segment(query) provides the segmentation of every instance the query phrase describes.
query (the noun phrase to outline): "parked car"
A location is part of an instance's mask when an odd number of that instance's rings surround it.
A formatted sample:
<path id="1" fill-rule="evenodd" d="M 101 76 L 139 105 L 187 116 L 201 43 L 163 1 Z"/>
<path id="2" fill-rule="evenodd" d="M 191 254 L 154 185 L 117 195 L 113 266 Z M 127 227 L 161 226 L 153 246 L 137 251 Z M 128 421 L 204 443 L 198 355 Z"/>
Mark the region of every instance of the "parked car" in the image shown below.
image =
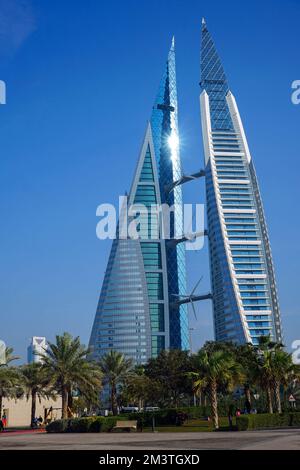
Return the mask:
<path id="1" fill-rule="evenodd" d="M 161 409 L 157 406 L 148 406 L 144 408 L 144 411 L 149 412 L 159 411 Z"/>
<path id="2" fill-rule="evenodd" d="M 121 408 L 121 412 L 126 413 L 139 412 L 139 408 L 135 406 L 124 406 L 122 407 Z"/>

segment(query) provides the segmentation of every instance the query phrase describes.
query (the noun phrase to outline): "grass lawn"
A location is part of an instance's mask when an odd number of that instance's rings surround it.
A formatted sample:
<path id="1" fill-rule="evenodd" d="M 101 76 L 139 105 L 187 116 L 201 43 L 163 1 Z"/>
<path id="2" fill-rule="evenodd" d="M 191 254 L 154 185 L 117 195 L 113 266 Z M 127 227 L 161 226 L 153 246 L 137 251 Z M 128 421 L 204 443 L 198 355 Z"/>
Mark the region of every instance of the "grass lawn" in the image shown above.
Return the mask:
<path id="1" fill-rule="evenodd" d="M 209 432 L 213 431 L 213 426 L 212 421 L 208 421 L 203 419 L 194 419 L 187 421 L 184 425 L 180 426 L 155 426 L 155 430 L 159 432 Z M 219 422 L 220 430 L 229 430 L 228 421 L 228 417 L 220 417 Z M 143 429 L 143 432 L 150 432 L 153 430 L 148 427 Z"/>

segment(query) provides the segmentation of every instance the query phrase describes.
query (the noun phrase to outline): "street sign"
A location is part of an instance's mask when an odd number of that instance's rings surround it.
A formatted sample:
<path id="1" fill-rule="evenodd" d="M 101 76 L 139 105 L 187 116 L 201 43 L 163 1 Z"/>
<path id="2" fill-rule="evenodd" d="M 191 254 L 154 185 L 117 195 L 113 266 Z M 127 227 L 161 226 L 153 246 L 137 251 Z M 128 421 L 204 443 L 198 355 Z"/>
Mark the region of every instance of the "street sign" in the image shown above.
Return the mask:
<path id="1" fill-rule="evenodd" d="M 291 402 L 295 402 L 296 400 L 293 395 L 290 395 L 288 401 Z"/>

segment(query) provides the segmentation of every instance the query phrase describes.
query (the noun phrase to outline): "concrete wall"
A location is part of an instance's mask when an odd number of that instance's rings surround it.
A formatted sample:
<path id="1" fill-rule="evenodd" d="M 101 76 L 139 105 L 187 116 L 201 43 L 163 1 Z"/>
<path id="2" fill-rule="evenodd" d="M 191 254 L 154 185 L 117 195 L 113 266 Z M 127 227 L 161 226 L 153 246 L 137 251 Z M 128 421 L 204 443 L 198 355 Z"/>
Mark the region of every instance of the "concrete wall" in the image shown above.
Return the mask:
<path id="1" fill-rule="evenodd" d="M 3 398 L 3 413 L 5 410 L 8 420 L 8 427 L 23 426 L 30 426 L 31 408 L 31 399 L 27 400 L 26 398 L 15 400 L 10 400 Z M 52 405 L 53 409 L 53 419 L 61 418 L 61 397 L 58 396 L 56 401 L 51 400 L 41 399 L 41 404 L 37 398 L 36 417 L 42 416 L 44 419 L 45 408 L 49 409 Z"/>

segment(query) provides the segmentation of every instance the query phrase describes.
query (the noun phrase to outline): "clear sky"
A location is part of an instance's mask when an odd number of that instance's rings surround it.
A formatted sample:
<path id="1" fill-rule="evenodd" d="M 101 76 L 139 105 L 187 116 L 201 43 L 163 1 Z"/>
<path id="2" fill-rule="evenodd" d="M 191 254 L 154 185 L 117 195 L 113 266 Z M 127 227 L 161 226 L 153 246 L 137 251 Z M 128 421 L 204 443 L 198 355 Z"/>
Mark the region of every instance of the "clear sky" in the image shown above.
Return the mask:
<path id="1" fill-rule="evenodd" d="M 96 207 L 103 202 L 116 203 L 120 194 L 129 189 L 143 136 L 173 34 L 176 40 L 181 156 L 185 173 L 201 169 L 203 160 L 199 107 L 200 32 L 201 16 L 205 17 L 224 63 L 230 86 L 237 100 L 258 174 L 269 228 L 277 277 L 285 340 L 289 348 L 293 339 L 300 339 L 299 284 L 299 173 L 300 169 L 299 138 L 300 107 L 291 103 L 291 82 L 300 78 L 299 34 L 300 4 L 298 0 L 205 1 L 195 0 L 0 0 L 0 78 L 7 84 L 7 105 L 0 105 L 0 206 L 1 214 L 0 247 L 0 337 L 25 359 L 29 338 L 33 335 L 54 339 L 54 334 L 68 331 L 88 342 L 111 242 L 96 239 Z M 209 301 L 197 304 L 198 322 L 191 318 L 193 350 L 213 337 L 211 306 Z M 189 290 L 203 274 L 199 292 L 209 290 L 207 247 L 198 253 L 188 251 L 187 260 Z M 204 202 L 204 180 L 184 185 L 185 202 Z"/>

